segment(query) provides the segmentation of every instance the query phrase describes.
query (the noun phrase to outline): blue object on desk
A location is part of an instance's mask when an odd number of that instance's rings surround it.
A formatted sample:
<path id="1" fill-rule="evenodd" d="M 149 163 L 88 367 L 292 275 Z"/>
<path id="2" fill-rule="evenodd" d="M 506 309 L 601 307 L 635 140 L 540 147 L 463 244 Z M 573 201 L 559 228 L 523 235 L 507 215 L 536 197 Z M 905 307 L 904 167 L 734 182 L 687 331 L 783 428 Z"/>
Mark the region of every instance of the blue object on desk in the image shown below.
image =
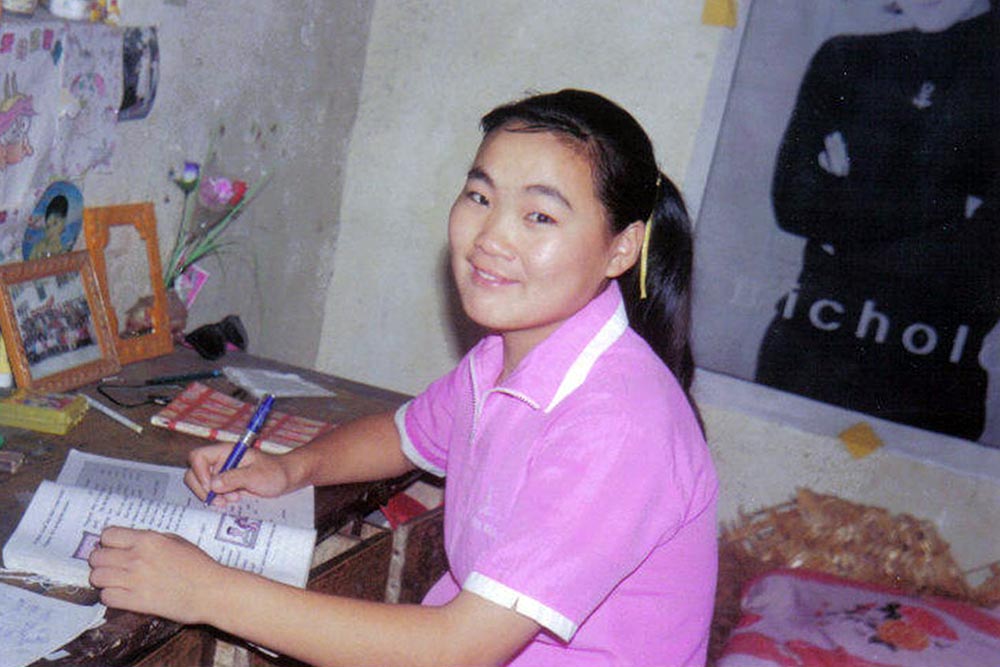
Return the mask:
<path id="1" fill-rule="evenodd" d="M 266 394 L 258 405 L 250 420 L 245 433 L 235 445 L 223 465 L 220 474 L 237 467 L 245 453 L 252 445 L 262 428 L 272 407 L 274 400 L 274 395 Z M 214 499 L 216 494 L 209 490 L 205 500 L 205 505 L 210 505 Z"/>
<path id="2" fill-rule="evenodd" d="M 217 370 L 206 371 L 182 374 L 178 375 L 168 375 L 156 377 L 146 380 L 144 384 L 148 386 L 150 385 L 173 384 L 185 383 L 191 381 L 220 377 L 223 371 Z"/>

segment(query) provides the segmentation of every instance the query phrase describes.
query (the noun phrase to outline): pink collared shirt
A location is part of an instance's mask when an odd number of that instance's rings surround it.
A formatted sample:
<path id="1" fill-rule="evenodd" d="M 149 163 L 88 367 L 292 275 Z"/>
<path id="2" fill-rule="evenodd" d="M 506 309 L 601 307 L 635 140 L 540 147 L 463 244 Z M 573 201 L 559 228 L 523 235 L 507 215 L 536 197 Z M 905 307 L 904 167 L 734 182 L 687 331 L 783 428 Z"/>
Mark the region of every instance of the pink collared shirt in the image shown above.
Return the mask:
<path id="1" fill-rule="evenodd" d="M 426 596 L 424 604 L 443 604 L 455 596 L 460 587 L 533 618 L 545 629 L 509 664 L 518 666 L 603 665 L 642 665 L 674 667 L 704 664 L 716 582 L 716 475 L 694 413 L 677 381 L 639 336 L 629 329 L 620 292 L 615 282 L 532 351 L 501 387 L 494 383 L 502 367 L 502 342 L 498 336 L 485 337 L 453 370 L 399 410 L 396 417 L 406 455 L 418 466 L 445 477 L 445 544 L 451 570 Z"/>

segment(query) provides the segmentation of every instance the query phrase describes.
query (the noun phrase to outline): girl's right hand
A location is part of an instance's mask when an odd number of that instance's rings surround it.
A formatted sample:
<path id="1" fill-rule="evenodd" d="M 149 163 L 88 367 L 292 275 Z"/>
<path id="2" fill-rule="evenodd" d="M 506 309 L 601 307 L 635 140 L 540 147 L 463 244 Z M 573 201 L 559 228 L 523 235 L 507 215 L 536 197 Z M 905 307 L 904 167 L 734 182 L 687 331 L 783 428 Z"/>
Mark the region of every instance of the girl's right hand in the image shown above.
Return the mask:
<path id="1" fill-rule="evenodd" d="M 210 490 L 216 493 L 213 505 L 224 506 L 239 501 L 241 491 L 264 497 L 275 497 L 292 490 L 289 475 L 282 464 L 281 457 L 267 454 L 255 449 L 248 449 L 238 467 L 222 474 L 218 473 L 234 447 L 229 444 L 218 444 L 195 449 L 189 455 L 189 469 L 185 475 L 185 483 L 203 501 Z"/>

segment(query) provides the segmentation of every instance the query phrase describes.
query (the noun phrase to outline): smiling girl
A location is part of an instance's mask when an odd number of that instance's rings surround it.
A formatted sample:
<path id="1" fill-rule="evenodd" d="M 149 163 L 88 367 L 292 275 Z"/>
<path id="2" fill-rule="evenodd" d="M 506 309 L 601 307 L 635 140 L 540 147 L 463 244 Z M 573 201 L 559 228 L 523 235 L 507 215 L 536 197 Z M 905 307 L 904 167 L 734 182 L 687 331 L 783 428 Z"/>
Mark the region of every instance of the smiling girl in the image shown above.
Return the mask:
<path id="1" fill-rule="evenodd" d="M 311 484 L 332 484 L 394 476 L 418 467 L 445 477 L 445 544 L 450 568 L 419 606 L 370 603 L 303 591 L 219 565 L 180 538 L 109 527 L 92 559 L 92 580 L 107 604 L 215 627 L 311 663 L 401 665 L 701 665 L 705 661 L 716 574 L 716 476 L 694 411 L 686 395 L 692 370 L 687 342 L 692 240 L 680 193 L 658 170 L 648 137 L 627 111 L 591 92 L 565 90 L 501 106 L 483 118 L 484 138 L 449 217 L 450 261 L 464 310 L 473 321 L 491 331 L 454 369 L 394 413 L 362 418 L 284 456 L 250 451 L 237 470 L 217 474 L 231 447 L 212 445 L 192 452 L 188 483 L 202 499 L 212 489 L 223 504 L 246 492 L 272 497 Z"/>

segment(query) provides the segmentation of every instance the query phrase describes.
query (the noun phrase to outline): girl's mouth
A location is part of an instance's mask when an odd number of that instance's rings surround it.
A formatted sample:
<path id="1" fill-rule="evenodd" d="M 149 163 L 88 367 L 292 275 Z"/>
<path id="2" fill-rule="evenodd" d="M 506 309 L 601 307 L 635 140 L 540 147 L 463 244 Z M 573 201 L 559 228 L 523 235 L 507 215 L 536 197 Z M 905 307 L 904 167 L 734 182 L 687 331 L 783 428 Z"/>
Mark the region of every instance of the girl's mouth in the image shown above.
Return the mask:
<path id="1" fill-rule="evenodd" d="M 472 277 L 474 282 L 487 286 L 500 286 L 512 284 L 514 281 L 499 275 L 488 272 L 472 264 Z"/>

